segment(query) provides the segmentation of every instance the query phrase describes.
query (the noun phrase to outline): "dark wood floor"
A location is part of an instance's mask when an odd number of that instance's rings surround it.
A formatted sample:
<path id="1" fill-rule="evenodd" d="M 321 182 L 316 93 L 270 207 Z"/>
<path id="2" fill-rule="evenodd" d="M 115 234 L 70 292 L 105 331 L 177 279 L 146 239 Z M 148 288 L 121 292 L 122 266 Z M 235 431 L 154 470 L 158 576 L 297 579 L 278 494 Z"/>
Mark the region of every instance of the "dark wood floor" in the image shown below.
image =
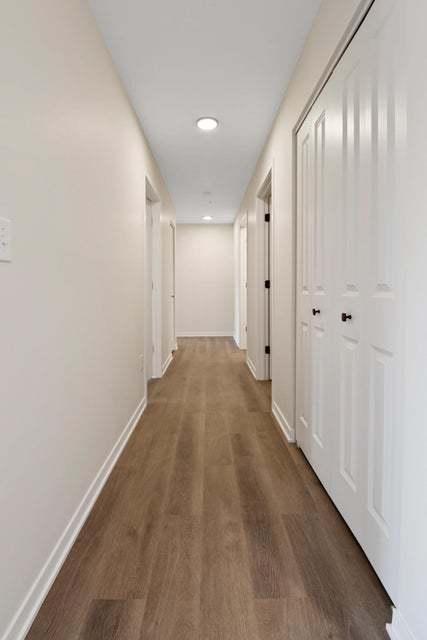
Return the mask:
<path id="1" fill-rule="evenodd" d="M 385 624 L 390 618 L 390 603 L 369 564 L 300 452 L 282 441 L 270 413 L 269 384 L 254 381 L 244 362 L 244 356 L 228 338 L 181 339 L 180 347 L 164 379 L 150 384 L 149 406 L 129 442 L 27 636 L 29 640 L 317 640 L 335 639 L 372 640 L 386 639 Z"/>

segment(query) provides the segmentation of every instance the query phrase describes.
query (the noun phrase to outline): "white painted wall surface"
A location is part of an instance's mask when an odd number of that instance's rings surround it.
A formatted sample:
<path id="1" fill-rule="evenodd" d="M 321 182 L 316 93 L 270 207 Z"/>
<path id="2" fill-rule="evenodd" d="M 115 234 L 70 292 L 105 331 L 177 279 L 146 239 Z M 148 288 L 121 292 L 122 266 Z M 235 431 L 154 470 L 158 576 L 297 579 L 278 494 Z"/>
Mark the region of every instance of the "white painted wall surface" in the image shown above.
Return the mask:
<path id="1" fill-rule="evenodd" d="M 426 213 L 427 193 L 427 157 L 426 150 L 427 128 L 427 85 L 425 81 L 425 71 L 427 67 L 427 49 L 425 35 L 425 26 L 427 19 L 427 5 L 417 0 L 401 0 L 404 6 L 405 16 L 404 20 L 406 51 L 408 57 L 405 61 L 407 96 L 407 152 L 403 159 L 406 170 L 406 194 L 402 206 L 405 269 L 403 275 L 406 289 L 405 314 L 404 318 L 406 338 L 405 346 L 406 362 L 402 377 L 404 385 L 405 399 L 402 421 L 403 453 L 402 502 L 402 519 L 399 593 L 390 633 L 393 640 L 427 640 L 427 405 L 425 396 L 427 387 L 427 335 L 426 328 L 427 306 L 427 217 Z"/>
<path id="2" fill-rule="evenodd" d="M 217 335 L 233 336 L 234 331 L 234 252 L 233 225 L 229 224 L 202 225 L 180 224 L 177 226 L 176 283 L 176 304 L 177 314 L 176 323 L 178 335 L 198 335 L 202 336 Z"/>
<path id="3" fill-rule="evenodd" d="M 292 78 L 286 90 L 284 99 L 270 134 L 247 189 L 238 214 L 238 218 L 248 212 L 248 358 L 255 363 L 260 359 L 256 352 L 257 344 L 254 328 L 257 324 L 258 305 L 257 298 L 258 294 L 257 271 L 258 250 L 256 243 L 256 195 L 269 171 L 273 166 L 272 221 L 275 239 L 273 249 L 274 258 L 272 280 L 273 311 L 272 320 L 272 400 L 291 428 L 294 424 L 295 396 L 295 342 L 294 334 L 295 320 L 294 297 L 294 240 L 295 228 L 293 216 L 293 148 L 292 131 L 298 119 L 359 5 L 359 0 L 324 0 L 318 14 Z"/>
<path id="4" fill-rule="evenodd" d="M 0 215 L 13 220 L 13 262 L 0 264 L 0 409 L 1 433 L 0 460 L 0 638 L 18 638 L 64 547 L 45 565 L 96 475 L 143 399 L 144 385 L 139 356 L 143 349 L 143 219 L 146 173 L 161 198 L 163 237 L 175 214 L 166 188 L 84 1 L 30 0 L 24 3 L 5 0 L 0 24 L 2 96 L 0 103 Z M 13 625 L 9 626 L 33 585 L 35 590 Z M 164 357 L 170 347 L 170 336 L 163 335 Z M 163 298 L 164 315 L 169 307 L 168 298 Z M 44 566 L 46 570 L 35 583 Z"/>

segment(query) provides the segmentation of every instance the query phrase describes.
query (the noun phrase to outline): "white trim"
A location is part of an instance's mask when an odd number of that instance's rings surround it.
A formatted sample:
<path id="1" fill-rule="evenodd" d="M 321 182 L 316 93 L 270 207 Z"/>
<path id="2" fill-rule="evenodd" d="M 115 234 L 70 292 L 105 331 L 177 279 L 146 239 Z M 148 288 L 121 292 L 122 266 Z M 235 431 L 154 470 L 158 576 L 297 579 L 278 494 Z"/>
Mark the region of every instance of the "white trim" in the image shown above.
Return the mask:
<path id="1" fill-rule="evenodd" d="M 162 375 L 164 375 L 169 367 L 173 359 L 173 355 L 172 352 L 171 352 L 165 362 L 163 363 L 162 368 Z"/>
<path id="2" fill-rule="evenodd" d="M 392 640 L 416 640 L 415 636 L 410 629 L 406 621 L 398 609 L 394 608 L 393 611 L 392 623 L 386 625 L 387 632 L 391 639 Z"/>
<path id="3" fill-rule="evenodd" d="M 272 406 L 272 412 L 281 430 L 285 436 L 288 442 L 293 443 L 295 442 L 295 429 L 290 426 L 284 415 L 279 407 L 275 401 L 273 401 Z"/>
<path id="4" fill-rule="evenodd" d="M 6 630 L 1 640 L 23 640 L 28 632 L 55 579 L 68 555 L 77 537 L 126 444 L 144 411 L 146 406 L 145 396 L 141 401 L 96 475 L 83 498 L 40 572 Z"/>
<path id="5" fill-rule="evenodd" d="M 233 337 L 233 332 L 231 331 L 220 332 L 216 331 L 204 331 L 200 332 L 178 332 L 177 337 Z"/>
<path id="6" fill-rule="evenodd" d="M 255 379 L 257 379 L 256 373 L 256 369 L 253 362 L 252 361 L 249 357 L 250 356 L 247 356 L 246 363 L 250 371 Z"/>

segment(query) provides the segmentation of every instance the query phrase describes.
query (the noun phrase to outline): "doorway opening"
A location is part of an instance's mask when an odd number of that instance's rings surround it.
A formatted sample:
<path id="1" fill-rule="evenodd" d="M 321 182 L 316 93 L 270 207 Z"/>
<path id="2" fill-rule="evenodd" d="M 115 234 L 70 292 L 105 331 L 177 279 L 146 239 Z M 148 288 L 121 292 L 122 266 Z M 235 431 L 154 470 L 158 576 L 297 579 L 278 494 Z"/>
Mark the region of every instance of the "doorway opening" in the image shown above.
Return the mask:
<path id="1" fill-rule="evenodd" d="M 144 282 L 144 363 L 145 385 L 153 378 L 158 378 L 162 376 L 161 363 L 161 306 L 160 295 L 161 283 L 160 279 L 161 269 L 160 217 L 160 200 L 150 182 L 146 179 L 146 198 L 144 224 L 144 271 L 145 275 Z"/>

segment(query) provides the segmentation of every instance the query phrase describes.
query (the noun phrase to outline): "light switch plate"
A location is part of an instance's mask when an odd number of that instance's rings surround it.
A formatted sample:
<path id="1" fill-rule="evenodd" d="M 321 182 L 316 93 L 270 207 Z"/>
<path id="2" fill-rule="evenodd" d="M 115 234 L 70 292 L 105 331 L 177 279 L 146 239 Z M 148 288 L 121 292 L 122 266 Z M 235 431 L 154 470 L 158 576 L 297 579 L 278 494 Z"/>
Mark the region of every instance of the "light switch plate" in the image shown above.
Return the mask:
<path id="1" fill-rule="evenodd" d="M 10 262 L 12 258 L 11 245 L 11 221 L 5 218 L 0 217 L 0 261 Z"/>

